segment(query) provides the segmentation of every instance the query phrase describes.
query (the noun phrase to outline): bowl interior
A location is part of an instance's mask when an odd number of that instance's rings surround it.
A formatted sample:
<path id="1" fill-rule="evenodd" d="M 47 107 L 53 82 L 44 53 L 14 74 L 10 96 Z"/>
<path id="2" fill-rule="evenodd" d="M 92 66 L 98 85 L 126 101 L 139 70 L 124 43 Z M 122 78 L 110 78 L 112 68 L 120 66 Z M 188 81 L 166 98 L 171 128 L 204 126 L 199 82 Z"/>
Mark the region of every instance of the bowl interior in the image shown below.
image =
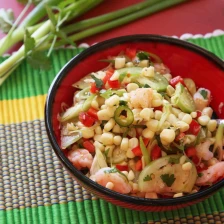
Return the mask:
<path id="1" fill-rule="evenodd" d="M 162 59 L 164 64 L 170 68 L 172 76 L 177 76 L 188 77 L 193 79 L 198 87 L 204 87 L 209 89 L 212 94 L 212 100 L 211 105 L 219 118 L 224 118 L 224 109 L 220 111 L 219 107 L 220 103 L 224 101 L 223 97 L 224 95 L 224 63 L 214 55 L 196 46 L 189 43 L 171 38 L 165 37 L 145 35 L 136 35 L 138 36 L 123 37 L 107 41 L 97 44 L 86 50 L 71 60 L 61 71 L 55 79 L 50 89 L 47 104 L 47 109 L 48 117 L 51 128 L 50 133 L 53 129 L 51 136 L 59 147 L 60 145 L 60 136 L 59 123 L 57 117 L 60 112 L 61 114 L 61 104 L 65 103 L 70 106 L 72 103 L 74 92 L 74 87 L 71 85 L 83 77 L 88 74 L 102 69 L 108 65 L 108 63 L 98 61 L 101 59 L 107 59 L 108 56 L 116 56 L 127 48 L 135 48 L 139 50 L 151 52 L 158 55 Z"/>

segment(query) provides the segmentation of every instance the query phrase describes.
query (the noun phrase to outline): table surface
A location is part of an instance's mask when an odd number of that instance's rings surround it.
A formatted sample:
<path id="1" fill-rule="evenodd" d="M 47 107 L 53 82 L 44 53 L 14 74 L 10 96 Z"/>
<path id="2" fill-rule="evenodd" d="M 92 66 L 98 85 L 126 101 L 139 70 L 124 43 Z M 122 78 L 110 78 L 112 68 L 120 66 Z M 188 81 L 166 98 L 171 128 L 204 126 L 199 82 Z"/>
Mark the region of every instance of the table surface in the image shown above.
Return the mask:
<path id="1" fill-rule="evenodd" d="M 84 40 L 82 40 L 90 44 L 111 38 L 124 35 L 139 34 L 157 34 L 173 36 L 172 35 L 180 36 L 185 33 L 198 34 L 205 34 L 213 31 L 219 29 L 224 30 L 224 0 L 189 0 L 189 2 L 185 3 L 150 16 L 140 19 L 139 20 L 112 30 L 91 37 Z M 88 13 L 88 17 L 97 15 L 119 9 L 120 8 L 140 2 L 139 0 L 130 0 L 126 1 L 116 0 L 111 1 L 106 1 Z M 15 0 L 6 0 L 8 1 L 0 0 L 0 8 L 12 8 L 15 13 L 16 18 L 24 7 Z M 1 33 L 0 37 L 3 36 Z"/>

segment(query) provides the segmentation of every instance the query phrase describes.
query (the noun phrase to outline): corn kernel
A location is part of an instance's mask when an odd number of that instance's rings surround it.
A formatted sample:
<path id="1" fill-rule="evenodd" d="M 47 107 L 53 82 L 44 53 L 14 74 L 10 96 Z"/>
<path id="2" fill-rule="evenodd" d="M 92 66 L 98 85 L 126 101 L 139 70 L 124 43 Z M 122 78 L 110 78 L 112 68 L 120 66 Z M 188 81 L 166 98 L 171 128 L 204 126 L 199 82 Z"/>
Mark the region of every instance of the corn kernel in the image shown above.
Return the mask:
<path id="1" fill-rule="evenodd" d="M 149 66 L 149 60 L 141 60 L 138 65 L 140 67 L 144 67 L 142 68 L 147 67 Z"/>
<path id="2" fill-rule="evenodd" d="M 189 128 L 189 124 L 185 123 L 187 122 L 181 121 L 177 121 L 175 125 L 173 125 L 181 131 L 179 132 L 184 132 L 188 130 Z"/>
<path id="3" fill-rule="evenodd" d="M 101 142 L 105 145 L 112 145 L 113 143 L 113 138 L 114 138 L 113 134 L 108 132 L 109 133 L 103 133 L 101 137 Z"/>
<path id="4" fill-rule="evenodd" d="M 173 142 L 175 138 L 175 134 L 174 130 L 170 129 L 163 129 L 161 133 L 160 132 L 160 137 L 161 141 L 163 140 L 165 142 L 169 143 Z"/>
<path id="5" fill-rule="evenodd" d="M 184 196 L 183 195 L 183 193 L 177 193 L 175 194 L 174 194 L 173 198 L 180 197 Z"/>
<path id="6" fill-rule="evenodd" d="M 206 115 L 203 115 L 199 117 L 198 120 L 199 124 L 203 125 L 201 126 L 206 126 L 210 120 L 210 117 Z"/>
<path id="7" fill-rule="evenodd" d="M 217 121 L 215 120 L 210 120 L 207 125 L 208 130 L 211 132 L 215 131 L 217 126 Z"/>
<path id="8" fill-rule="evenodd" d="M 128 147 L 129 148 L 131 148 L 132 149 L 138 146 L 139 143 L 137 138 L 131 138 L 130 140 L 129 138 Z"/>
<path id="9" fill-rule="evenodd" d="M 142 135 L 144 138 L 148 138 L 152 139 L 154 136 L 155 134 L 156 133 L 151 130 L 149 129 L 151 128 L 145 128 L 144 130 L 143 128 Z"/>
<path id="10" fill-rule="evenodd" d="M 110 106 L 108 107 L 112 107 L 119 104 L 120 99 L 119 96 L 115 95 L 112 96 L 105 101 L 105 105 Z"/>
<path id="11" fill-rule="evenodd" d="M 139 88 L 138 84 L 134 83 L 129 83 L 127 86 L 127 92 L 130 92 L 135 90 Z"/>
<path id="12" fill-rule="evenodd" d="M 104 129 L 104 130 L 108 132 L 113 128 L 115 124 L 115 120 L 112 118 L 105 124 Z"/>
<path id="13" fill-rule="evenodd" d="M 125 67 L 133 67 L 134 66 L 132 62 L 127 62 L 125 65 Z"/>
<path id="14" fill-rule="evenodd" d="M 178 118 L 181 120 L 182 120 L 185 114 L 186 113 L 182 112 L 178 114 Z"/>
<path id="15" fill-rule="evenodd" d="M 94 137 L 94 130 L 91 129 L 86 127 L 84 127 L 81 129 L 82 137 L 84 138 L 88 138 L 86 139 Z"/>
<path id="16" fill-rule="evenodd" d="M 151 131 L 156 132 L 158 128 L 159 121 L 154 119 L 152 119 L 146 123 L 147 126 Z"/>
<path id="17" fill-rule="evenodd" d="M 126 153 L 127 158 L 131 158 L 131 159 L 135 157 L 135 154 L 133 153 L 131 148 L 128 148 L 127 152 Z"/>
<path id="18" fill-rule="evenodd" d="M 156 120 L 160 120 L 162 115 L 162 111 L 156 110 L 154 114 Z"/>
<path id="19" fill-rule="evenodd" d="M 95 134 L 93 137 L 95 142 L 96 141 L 101 142 L 101 134 Z"/>
<path id="20" fill-rule="evenodd" d="M 197 112 L 191 112 L 191 114 L 190 114 L 192 118 L 196 118 L 197 116 Z"/>
<path id="21" fill-rule="evenodd" d="M 133 170 L 135 170 L 135 163 L 134 159 L 130 159 L 128 162 L 128 167 Z"/>
<path id="22" fill-rule="evenodd" d="M 170 97 L 175 93 L 175 89 L 170 85 L 168 85 L 166 89 L 166 92 L 169 97 Z"/>
<path id="23" fill-rule="evenodd" d="M 145 194 L 145 198 L 157 199 L 158 197 L 157 193 L 153 192 L 148 192 Z"/>
<path id="24" fill-rule="evenodd" d="M 107 182 L 106 187 L 107 188 L 111 190 L 114 188 L 114 184 L 111 182 Z"/>
<path id="25" fill-rule="evenodd" d="M 128 171 L 122 171 L 123 174 L 127 177 L 128 177 Z"/>
<path id="26" fill-rule="evenodd" d="M 184 154 L 183 156 L 180 157 L 180 163 L 181 165 L 184 164 L 187 158 Z"/>
<path id="27" fill-rule="evenodd" d="M 159 99 L 155 99 L 157 100 L 152 100 L 152 107 L 158 107 L 162 105 L 163 103 L 163 101 Z"/>
<path id="28" fill-rule="evenodd" d="M 180 110 L 176 108 L 172 107 L 172 112 L 177 118 L 179 114 L 180 112 L 181 114 L 181 110 Z"/>
<path id="29" fill-rule="evenodd" d="M 107 155 L 108 158 L 111 158 L 113 153 L 113 151 L 115 147 L 115 145 L 107 145 L 104 150 Z"/>
<path id="30" fill-rule="evenodd" d="M 94 141 L 93 145 L 96 146 L 94 147 L 100 149 L 100 151 L 104 151 L 105 148 L 104 145 L 97 141 Z"/>
<path id="31" fill-rule="evenodd" d="M 155 73 L 154 71 L 154 67 L 150 66 L 151 67 L 144 67 L 142 70 L 142 75 L 148 77 L 154 77 Z"/>
<path id="32" fill-rule="evenodd" d="M 189 162 L 187 162 L 182 165 L 182 169 L 185 171 L 188 171 L 192 169 L 192 164 Z"/>
<path id="33" fill-rule="evenodd" d="M 109 112 L 108 114 L 108 109 L 101 109 L 103 110 L 99 110 L 97 113 L 97 116 L 99 120 L 109 120 L 112 116 L 111 117 Z"/>
<path id="34" fill-rule="evenodd" d="M 168 118 L 167 116 L 167 120 L 171 125 L 175 126 L 173 125 L 178 121 L 177 117 L 173 114 L 169 114 Z"/>
<path id="35" fill-rule="evenodd" d="M 97 101 L 98 100 L 92 100 L 91 104 L 91 108 L 92 107 L 97 110 L 99 110 L 99 105 Z"/>
<path id="36" fill-rule="evenodd" d="M 118 69 L 123 68 L 125 65 L 125 58 L 121 58 L 117 57 L 116 59 L 115 57 L 115 68 Z"/>
<path id="37" fill-rule="evenodd" d="M 130 170 L 127 176 L 129 181 L 130 181 L 134 180 L 135 176 L 134 172 L 131 170 Z"/>
<path id="38" fill-rule="evenodd" d="M 187 122 L 185 123 L 190 124 L 192 122 L 192 118 L 191 115 L 187 114 L 185 114 L 182 119 L 182 121 Z"/>
<path id="39" fill-rule="evenodd" d="M 205 107 L 202 111 L 202 115 L 206 115 L 211 118 L 213 113 L 213 109 L 210 107 Z"/>
<path id="40" fill-rule="evenodd" d="M 112 133 L 119 133 L 117 134 L 121 133 L 121 128 L 118 124 L 114 124 L 116 125 L 114 126 L 112 131 L 114 132 Z"/>
<path id="41" fill-rule="evenodd" d="M 119 75 L 120 75 L 118 71 L 117 72 L 116 70 L 110 78 L 111 81 L 114 81 L 119 79 Z"/>
<path id="42" fill-rule="evenodd" d="M 100 126 L 97 126 L 95 129 L 95 133 L 99 135 L 103 133 L 102 130 Z"/>
<path id="43" fill-rule="evenodd" d="M 120 149 L 123 150 L 127 151 L 128 149 L 128 138 L 123 138 L 120 145 Z"/>
<path id="44" fill-rule="evenodd" d="M 147 121 L 149 121 L 151 117 L 153 112 L 151 108 L 145 108 L 141 110 L 139 114 L 141 118 L 142 118 Z"/>

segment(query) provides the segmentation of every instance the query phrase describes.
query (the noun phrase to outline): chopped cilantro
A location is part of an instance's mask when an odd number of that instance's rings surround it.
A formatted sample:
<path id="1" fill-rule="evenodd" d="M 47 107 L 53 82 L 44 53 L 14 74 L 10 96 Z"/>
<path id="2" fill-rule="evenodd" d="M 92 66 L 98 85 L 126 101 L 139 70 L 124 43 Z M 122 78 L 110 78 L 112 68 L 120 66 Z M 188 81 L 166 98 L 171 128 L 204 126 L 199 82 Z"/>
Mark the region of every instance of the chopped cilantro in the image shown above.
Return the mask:
<path id="1" fill-rule="evenodd" d="M 142 87 L 145 88 L 152 88 L 147 84 L 146 84 Z"/>
<path id="2" fill-rule="evenodd" d="M 103 85 L 103 81 L 102 80 L 98 78 L 93 75 L 90 76 L 94 79 L 94 80 L 96 84 L 97 89 L 98 88 L 101 88 Z"/>
<path id="3" fill-rule="evenodd" d="M 119 75 L 119 79 L 118 79 L 120 83 L 122 82 L 127 74 L 128 73 L 123 73 Z"/>
<path id="4" fill-rule="evenodd" d="M 179 162 L 179 158 L 176 158 L 170 157 L 168 162 L 172 164 L 178 164 Z"/>
<path id="5" fill-rule="evenodd" d="M 143 60 L 148 60 L 149 58 L 149 53 L 148 52 L 140 51 L 142 52 L 138 52 L 137 55 L 137 56 L 140 61 Z"/>
<path id="6" fill-rule="evenodd" d="M 112 168 L 104 171 L 104 173 L 109 173 L 107 174 L 114 173 L 118 173 L 123 176 L 128 180 L 126 175 L 119 170 L 115 167 Z"/>
<path id="7" fill-rule="evenodd" d="M 185 151 L 183 150 L 185 149 L 183 144 L 179 144 L 179 146 L 177 143 L 173 142 L 172 144 L 177 148 L 181 150 L 181 151 Z"/>
<path id="8" fill-rule="evenodd" d="M 207 99 L 208 92 L 206 90 L 202 89 L 200 92 L 200 94 L 204 97 L 202 98 Z"/>
<path id="9" fill-rule="evenodd" d="M 198 177 L 202 177 L 203 175 L 203 173 L 198 173 Z"/>
<path id="10" fill-rule="evenodd" d="M 107 149 L 106 149 L 104 153 L 106 158 L 108 157 L 108 155 L 110 148 L 109 148 Z"/>
<path id="11" fill-rule="evenodd" d="M 164 174 L 160 176 L 160 177 L 165 184 L 169 187 L 171 187 L 174 182 L 176 179 L 174 175 L 175 174 Z"/>
<path id="12" fill-rule="evenodd" d="M 144 182 L 152 180 L 152 172 L 149 177 L 149 175 L 145 176 L 143 180 Z"/>
<path id="13" fill-rule="evenodd" d="M 126 106 L 127 105 L 127 101 L 121 100 L 120 99 L 119 105 L 122 106 Z"/>

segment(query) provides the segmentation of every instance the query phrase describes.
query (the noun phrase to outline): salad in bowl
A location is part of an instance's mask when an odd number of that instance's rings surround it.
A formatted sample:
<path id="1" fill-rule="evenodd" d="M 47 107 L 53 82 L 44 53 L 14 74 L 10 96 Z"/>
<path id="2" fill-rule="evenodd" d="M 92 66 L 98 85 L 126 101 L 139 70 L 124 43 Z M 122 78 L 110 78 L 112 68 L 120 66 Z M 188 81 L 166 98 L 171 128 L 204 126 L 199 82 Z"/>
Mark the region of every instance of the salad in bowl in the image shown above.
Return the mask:
<path id="1" fill-rule="evenodd" d="M 63 152 L 75 168 L 82 172 L 85 176 L 107 189 L 123 194 L 135 197 L 155 199 L 180 197 L 195 193 L 223 179 L 224 175 L 223 146 L 224 125 L 217 122 L 210 104 L 213 99 L 213 92 L 203 86 L 196 86 L 194 79 L 187 77 L 182 77 L 181 73 L 173 75 L 172 71 L 161 58 L 159 54 L 140 47 L 127 47 L 115 55 L 111 54 L 106 57 L 102 56 L 96 63 L 105 63 L 104 68 L 84 75 L 79 81 L 70 84 L 74 87 L 74 92 L 72 105 L 62 104 L 62 109 L 58 117 L 60 128 L 60 145 Z"/>

